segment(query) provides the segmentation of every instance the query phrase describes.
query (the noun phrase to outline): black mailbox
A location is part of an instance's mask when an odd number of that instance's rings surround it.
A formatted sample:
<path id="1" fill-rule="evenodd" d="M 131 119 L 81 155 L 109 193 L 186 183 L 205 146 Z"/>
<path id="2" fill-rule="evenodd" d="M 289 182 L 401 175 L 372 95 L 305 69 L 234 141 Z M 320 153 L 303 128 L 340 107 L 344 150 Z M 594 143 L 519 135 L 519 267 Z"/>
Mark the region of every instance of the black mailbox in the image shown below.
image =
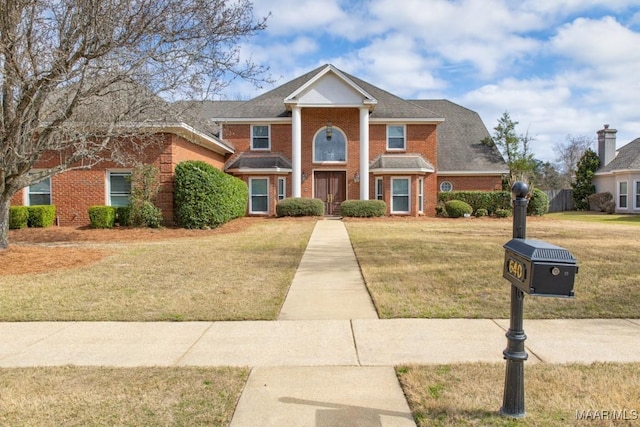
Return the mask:
<path id="1" fill-rule="evenodd" d="M 508 280 L 514 285 L 526 293 L 533 295 L 570 298 L 574 297 L 574 285 L 575 275 L 578 271 L 577 261 L 568 250 L 543 241 L 530 239 L 521 239 L 515 238 L 505 244 L 505 257 L 503 273 L 503 277 Z"/>

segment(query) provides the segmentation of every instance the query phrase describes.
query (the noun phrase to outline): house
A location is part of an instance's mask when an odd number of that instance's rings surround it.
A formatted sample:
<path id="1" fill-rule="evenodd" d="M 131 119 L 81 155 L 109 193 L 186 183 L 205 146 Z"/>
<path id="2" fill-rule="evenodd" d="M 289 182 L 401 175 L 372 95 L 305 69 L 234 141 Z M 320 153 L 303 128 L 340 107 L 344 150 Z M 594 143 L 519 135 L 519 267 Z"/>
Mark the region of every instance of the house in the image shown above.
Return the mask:
<path id="1" fill-rule="evenodd" d="M 187 159 L 203 160 L 247 182 L 250 194 L 247 211 L 249 215 L 274 215 L 277 201 L 290 197 L 312 197 L 324 200 L 327 215 L 338 214 L 342 201 L 378 199 L 386 202 L 388 215 L 434 216 L 438 191 L 467 190 L 499 190 L 508 168 L 497 150 L 481 143 L 489 134 L 477 113 L 446 100 L 406 100 L 329 65 L 324 65 L 248 101 L 179 102 L 162 108 L 164 114 L 137 121 L 137 126 L 160 141 L 149 145 L 138 161 L 155 164 L 160 168 L 162 186 L 157 203 L 169 223 L 173 217 L 173 173 L 176 164 Z M 126 203 L 129 189 L 127 178 L 133 166 L 122 167 L 112 163 L 104 163 L 90 169 L 68 171 L 26 189 L 14 199 L 14 204 L 56 204 L 60 225 L 88 225 L 87 208 L 93 205 L 120 205 Z M 49 165 L 44 159 L 35 167 L 44 168 Z"/>
<path id="2" fill-rule="evenodd" d="M 84 226 L 90 224 L 88 208 L 95 205 L 128 206 L 131 186 L 129 178 L 136 164 L 153 164 L 160 170 L 160 189 L 155 203 L 162 211 L 165 222 L 171 223 L 174 215 L 173 198 L 173 186 L 175 165 L 186 160 L 202 160 L 221 170 L 227 158 L 234 152 L 233 148 L 215 136 L 211 127 L 204 122 L 185 116 L 164 101 L 154 97 L 151 103 L 145 103 L 146 108 L 131 121 L 120 121 L 119 140 L 113 143 L 132 148 L 131 138 L 136 139 L 137 151 L 132 151 L 123 157 L 125 162 L 103 161 L 89 168 L 76 168 L 53 176 L 20 191 L 12 198 L 12 205 L 33 205 L 52 204 L 56 206 L 56 223 L 62 226 Z M 32 170 L 36 171 L 53 167 L 59 162 L 59 153 L 51 153 L 43 155 Z M 113 104 L 105 100 L 105 109 L 111 109 Z M 95 117 L 108 113 L 100 112 Z"/>
<path id="3" fill-rule="evenodd" d="M 200 116 L 212 121 L 220 127 L 220 138 L 234 147 L 235 151 L 225 163 L 225 171 L 248 182 L 250 193 L 248 211 L 249 215 L 274 215 L 276 203 L 285 197 L 311 197 L 325 201 L 325 212 L 330 215 L 338 214 L 342 201 L 378 199 L 386 202 L 389 215 L 434 216 L 438 191 L 465 190 L 500 190 L 503 177 L 509 171 L 498 151 L 480 142 L 489 134 L 477 113 L 445 100 L 405 100 L 329 65 L 324 65 L 246 102 L 208 102 L 192 104 Z"/>
<path id="4" fill-rule="evenodd" d="M 616 135 L 617 131 L 604 124 L 604 128 L 598 131 L 598 153 L 601 167 L 596 171 L 593 181 L 597 192 L 608 192 L 612 194 L 616 203 L 616 213 L 640 213 L 640 137 L 616 150 Z"/>

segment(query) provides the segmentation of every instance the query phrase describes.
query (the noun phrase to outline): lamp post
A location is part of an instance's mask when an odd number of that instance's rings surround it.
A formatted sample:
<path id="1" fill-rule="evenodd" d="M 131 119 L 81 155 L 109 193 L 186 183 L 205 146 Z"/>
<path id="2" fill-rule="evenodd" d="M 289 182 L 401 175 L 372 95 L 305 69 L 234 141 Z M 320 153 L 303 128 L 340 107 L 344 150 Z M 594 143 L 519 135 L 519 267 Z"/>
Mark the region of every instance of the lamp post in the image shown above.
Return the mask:
<path id="1" fill-rule="evenodd" d="M 507 362 L 504 388 L 503 403 L 499 414 L 512 417 L 520 418 L 525 416 L 524 391 L 524 361 L 528 359 L 524 343 L 526 336 L 523 329 L 523 312 L 524 292 L 512 284 L 511 289 L 510 327 L 506 334 L 508 342 L 503 354 Z M 513 185 L 512 190 L 515 197 L 513 204 L 513 238 L 526 239 L 526 217 L 528 201 L 527 197 L 529 189 L 526 183 L 519 181 Z"/>

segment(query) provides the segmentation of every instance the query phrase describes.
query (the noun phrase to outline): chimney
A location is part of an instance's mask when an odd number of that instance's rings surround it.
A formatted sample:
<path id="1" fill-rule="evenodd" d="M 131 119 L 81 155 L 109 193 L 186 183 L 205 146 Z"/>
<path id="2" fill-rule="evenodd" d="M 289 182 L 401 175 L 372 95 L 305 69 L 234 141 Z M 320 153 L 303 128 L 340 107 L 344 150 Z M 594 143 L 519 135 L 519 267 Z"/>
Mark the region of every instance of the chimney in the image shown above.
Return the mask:
<path id="1" fill-rule="evenodd" d="M 598 156 L 600 160 L 600 167 L 605 166 L 609 163 L 615 158 L 616 152 L 616 136 L 617 130 L 613 129 L 609 129 L 609 125 L 605 124 L 604 129 L 597 131 L 598 139 Z"/>

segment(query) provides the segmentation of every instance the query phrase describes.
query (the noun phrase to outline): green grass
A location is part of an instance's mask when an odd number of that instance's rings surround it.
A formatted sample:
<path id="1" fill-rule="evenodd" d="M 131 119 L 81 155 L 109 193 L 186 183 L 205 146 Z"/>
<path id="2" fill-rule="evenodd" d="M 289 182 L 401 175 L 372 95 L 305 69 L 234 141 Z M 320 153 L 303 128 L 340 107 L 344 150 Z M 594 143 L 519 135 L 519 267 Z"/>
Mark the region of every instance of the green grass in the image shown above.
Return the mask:
<path id="1" fill-rule="evenodd" d="M 611 224 L 640 225 L 640 215 L 636 214 L 608 214 L 596 212 L 578 211 L 568 211 L 566 212 L 547 214 L 546 217 L 552 219 L 576 221 L 583 221 L 596 223 Z"/>

